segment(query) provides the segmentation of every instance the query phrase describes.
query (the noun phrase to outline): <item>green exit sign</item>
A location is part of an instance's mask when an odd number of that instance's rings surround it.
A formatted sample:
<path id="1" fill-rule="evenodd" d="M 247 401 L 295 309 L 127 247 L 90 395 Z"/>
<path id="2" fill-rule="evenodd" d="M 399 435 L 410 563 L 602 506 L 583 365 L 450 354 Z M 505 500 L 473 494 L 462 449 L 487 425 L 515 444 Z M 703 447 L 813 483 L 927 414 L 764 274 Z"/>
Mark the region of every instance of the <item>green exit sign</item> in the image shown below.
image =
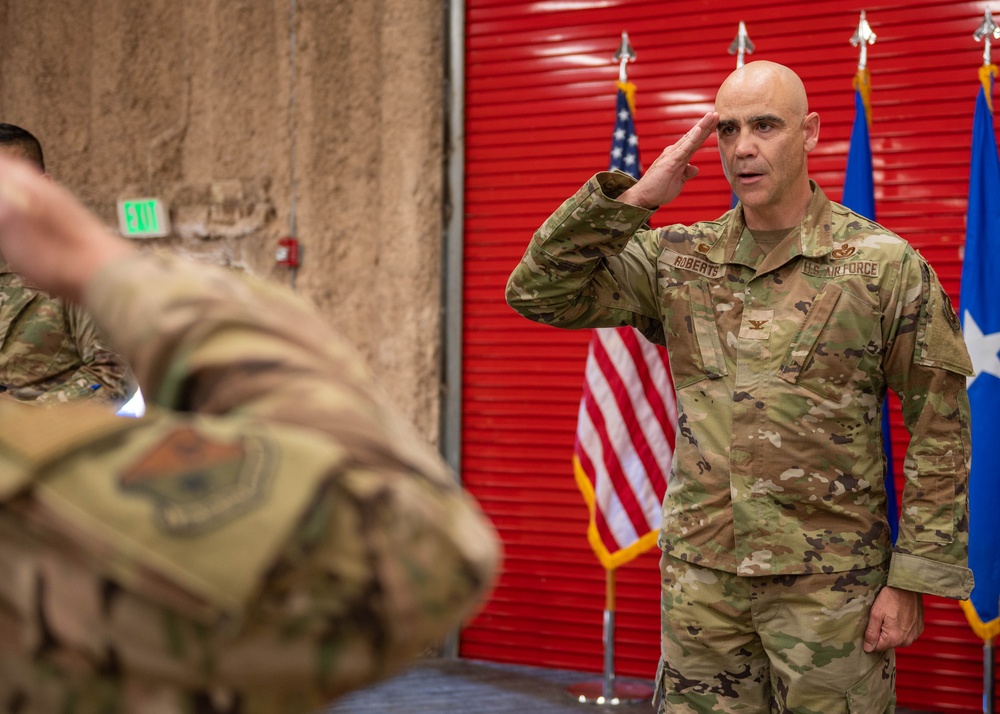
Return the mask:
<path id="1" fill-rule="evenodd" d="M 119 200 L 118 205 L 119 229 L 123 236 L 134 238 L 163 237 L 170 234 L 169 216 L 161 200 L 157 198 L 135 198 Z"/>

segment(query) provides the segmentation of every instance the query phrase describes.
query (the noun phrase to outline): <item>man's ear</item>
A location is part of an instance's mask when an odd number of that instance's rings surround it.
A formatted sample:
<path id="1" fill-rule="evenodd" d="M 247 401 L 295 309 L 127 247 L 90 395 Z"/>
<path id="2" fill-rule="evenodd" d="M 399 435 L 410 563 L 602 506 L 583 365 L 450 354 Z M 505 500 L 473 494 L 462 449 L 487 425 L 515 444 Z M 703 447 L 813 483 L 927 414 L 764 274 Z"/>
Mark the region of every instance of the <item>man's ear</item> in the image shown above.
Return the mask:
<path id="1" fill-rule="evenodd" d="M 812 112 L 805 117 L 803 123 L 803 127 L 805 143 L 804 146 L 806 153 L 810 152 L 816 147 L 819 138 L 820 118 L 817 112 Z"/>

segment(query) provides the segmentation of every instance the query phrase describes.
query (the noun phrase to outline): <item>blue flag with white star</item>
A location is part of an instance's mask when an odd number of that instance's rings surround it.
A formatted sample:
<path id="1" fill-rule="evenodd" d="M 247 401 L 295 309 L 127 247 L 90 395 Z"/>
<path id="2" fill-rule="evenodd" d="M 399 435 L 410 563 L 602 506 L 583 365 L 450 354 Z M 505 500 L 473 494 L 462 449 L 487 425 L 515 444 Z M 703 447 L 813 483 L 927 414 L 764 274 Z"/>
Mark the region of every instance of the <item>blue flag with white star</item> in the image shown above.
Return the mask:
<path id="1" fill-rule="evenodd" d="M 641 170 L 639 155 L 638 140 L 633 119 L 635 86 L 630 82 L 619 82 L 617 95 L 616 120 L 614 125 L 610 155 L 609 170 L 619 170 L 637 179 L 641 177 Z"/>
<path id="2" fill-rule="evenodd" d="M 855 78 L 855 115 L 849 147 L 842 200 L 842 204 L 870 220 L 875 221 L 875 207 L 873 165 L 868 122 L 868 95 L 870 84 L 868 69 L 860 69 Z M 898 530 L 898 512 L 890 432 L 888 402 L 884 402 L 882 412 L 882 426 L 883 442 L 886 459 L 885 488 L 887 496 L 888 516 L 892 540 L 896 541 Z"/>
<path id="3" fill-rule="evenodd" d="M 1000 596 L 1000 521 L 996 514 L 1000 501 L 1000 347 L 1000 302 L 997 291 L 997 277 L 1000 273 L 1000 161 L 994 130 L 991 107 L 992 85 L 998 67 L 990 64 L 979 71 L 983 85 L 977 97 L 974 116 L 965 242 L 960 297 L 963 330 L 976 374 L 969 381 L 968 393 L 971 409 L 972 452 L 969 491 L 970 516 L 969 563 L 975 575 L 975 585 L 970 601 L 961 603 L 971 626 L 986 641 L 1000 634 L 998 603 Z"/>

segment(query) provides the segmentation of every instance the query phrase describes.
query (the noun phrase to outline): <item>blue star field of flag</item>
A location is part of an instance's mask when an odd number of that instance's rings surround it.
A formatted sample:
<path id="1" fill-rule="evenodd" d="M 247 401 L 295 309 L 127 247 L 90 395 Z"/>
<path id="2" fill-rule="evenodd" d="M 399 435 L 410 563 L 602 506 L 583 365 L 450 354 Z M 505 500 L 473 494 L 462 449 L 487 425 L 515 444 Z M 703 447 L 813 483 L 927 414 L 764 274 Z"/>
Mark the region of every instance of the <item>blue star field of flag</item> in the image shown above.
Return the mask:
<path id="1" fill-rule="evenodd" d="M 638 141 L 632 112 L 625 89 L 619 85 L 617 97 L 616 120 L 612 136 L 609 170 L 618 170 L 637 178 L 641 175 Z"/>

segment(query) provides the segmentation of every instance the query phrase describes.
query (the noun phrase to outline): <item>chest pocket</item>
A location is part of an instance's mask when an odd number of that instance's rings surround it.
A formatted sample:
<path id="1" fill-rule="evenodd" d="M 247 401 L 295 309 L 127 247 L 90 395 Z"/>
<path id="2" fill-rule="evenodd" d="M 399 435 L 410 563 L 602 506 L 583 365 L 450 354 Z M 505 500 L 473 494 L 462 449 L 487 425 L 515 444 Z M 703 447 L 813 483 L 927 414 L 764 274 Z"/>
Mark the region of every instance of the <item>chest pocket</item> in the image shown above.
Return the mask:
<path id="1" fill-rule="evenodd" d="M 879 313 L 873 306 L 832 283 L 828 283 L 815 298 L 801 327 L 791 343 L 779 371 L 779 377 L 785 381 L 805 387 L 825 399 L 839 401 L 854 382 L 854 375 L 863 357 L 867 354 L 877 355 L 880 350 L 880 328 Z"/>
<path id="2" fill-rule="evenodd" d="M 664 310 L 664 326 L 671 370 L 675 388 L 679 389 L 705 379 L 716 379 L 728 374 L 714 313 L 712 299 L 705 281 L 698 280 L 665 289 L 662 294 Z"/>

